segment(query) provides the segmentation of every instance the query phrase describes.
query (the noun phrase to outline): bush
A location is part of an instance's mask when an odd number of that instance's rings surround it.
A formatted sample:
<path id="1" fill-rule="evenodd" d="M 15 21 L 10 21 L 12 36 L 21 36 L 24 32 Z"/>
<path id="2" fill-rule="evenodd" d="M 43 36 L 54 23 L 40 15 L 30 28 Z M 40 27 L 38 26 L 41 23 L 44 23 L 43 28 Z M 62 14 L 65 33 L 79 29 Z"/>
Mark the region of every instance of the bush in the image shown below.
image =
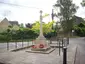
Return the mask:
<path id="1" fill-rule="evenodd" d="M 14 32 L 16 33 L 12 33 L 12 39 L 15 40 L 21 40 L 24 39 L 22 40 L 27 39 L 34 39 L 39 35 L 33 31 L 29 29 L 24 29 L 22 30 L 18 30 Z"/>
<path id="2" fill-rule="evenodd" d="M 76 33 L 76 35 L 83 37 L 85 36 L 85 24 L 81 23 L 79 25 L 74 27 L 74 29 Z"/>
<path id="3" fill-rule="evenodd" d="M 1 35 L 0 33 L 0 42 L 7 42 L 11 40 L 11 37 L 8 35 Z"/>
<path id="4" fill-rule="evenodd" d="M 56 31 L 51 32 L 43 35 L 48 39 L 52 37 L 57 36 L 57 35 Z"/>

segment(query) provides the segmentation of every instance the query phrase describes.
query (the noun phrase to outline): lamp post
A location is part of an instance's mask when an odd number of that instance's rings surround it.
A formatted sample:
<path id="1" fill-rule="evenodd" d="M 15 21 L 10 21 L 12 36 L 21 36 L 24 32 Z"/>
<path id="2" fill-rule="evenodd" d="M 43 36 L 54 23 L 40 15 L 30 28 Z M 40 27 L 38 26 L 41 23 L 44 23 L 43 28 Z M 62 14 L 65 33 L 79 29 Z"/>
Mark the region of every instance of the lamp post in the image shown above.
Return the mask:
<path id="1" fill-rule="evenodd" d="M 52 15 L 51 13 L 52 20 L 53 22 L 54 18 L 54 9 L 52 9 Z"/>
<path id="2" fill-rule="evenodd" d="M 67 47 L 64 47 L 63 50 L 63 64 L 67 64 Z"/>
<path id="3" fill-rule="evenodd" d="M 63 53 L 63 64 L 67 64 L 67 44 L 66 40 L 67 42 L 66 38 L 64 38 L 64 42 Z"/>

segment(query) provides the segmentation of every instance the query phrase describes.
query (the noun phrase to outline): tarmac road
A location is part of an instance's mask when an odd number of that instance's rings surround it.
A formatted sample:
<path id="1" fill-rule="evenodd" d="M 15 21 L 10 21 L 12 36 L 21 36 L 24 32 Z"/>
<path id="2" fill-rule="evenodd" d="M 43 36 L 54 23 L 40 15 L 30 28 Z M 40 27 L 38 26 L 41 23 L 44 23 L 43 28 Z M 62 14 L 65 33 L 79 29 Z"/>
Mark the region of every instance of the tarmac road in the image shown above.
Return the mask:
<path id="1" fill-rule="evenodd" d="M 75 58 L 75 64 L 85 64 L 85 37 L 81 38 L 76 38 L 71 40 L 75 42 L 72 43 L 77 44 L 77 48 Z"/>

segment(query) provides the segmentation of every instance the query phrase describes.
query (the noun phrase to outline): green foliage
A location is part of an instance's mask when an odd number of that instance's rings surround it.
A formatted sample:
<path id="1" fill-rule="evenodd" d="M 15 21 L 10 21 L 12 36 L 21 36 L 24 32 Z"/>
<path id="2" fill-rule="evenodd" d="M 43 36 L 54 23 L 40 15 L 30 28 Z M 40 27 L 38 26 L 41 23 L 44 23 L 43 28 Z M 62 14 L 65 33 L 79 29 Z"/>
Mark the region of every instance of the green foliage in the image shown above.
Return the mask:
<path id="1" fill-rule="evenodd" d="M 22 29 L 24 27 L 23 23 L 21 23 L 20 26 Z"/>
<path id="2" fill-rule="evenodd" d="M 72 20 L 71 22 L 70 20 L 76 11 L 76 9 L 79 7 L 75 6 L 76 5 L 72 3 L 72 0 L 57 0 L 56 4 L 54 6 L 55 8 L 59 8 L 60 10 L 58 14 L 56 15 L 60 18 L 61 22 L 61 25 L 63 29 L 63 31 L 67 34 L 69 34 L 70 30 L 71 31 L 73 24 Z"/>
<path id="3" fill-rule="evenodd" d="M 10 33 L 6 32 L 2 32 L 4 33 L 0 33 L 0 42 L 7 42 L 11 40 L 11 36 Z"/>
<path id="4" fill-rule="evenodd" d="M 43 33 L 46 34 L 50 32 L 52 32 L 52 26 L 54 22 L 53 20 L 52 22 L 50 22 L 47 24 L 43 23 Z M 38 20 L 36 23 L 34 23 L 33 27 L 32 25 L 32 29 L 35 33 L 39 34 L 40 26 L 40 24 Z"/>
<path id="5" fill-rule="evenodd" d="M 7 41 L 5 42 L 12 41 L 21 40 L 25 40 L 36 39 L 34 38 L 38 37 L 38 33 L 37 35 L 35 32 L 28 28 L 22 28 L 24 29 L 20 29 L 16 31 L 12 31 L 12 32 L 8 30 L 6 31 L 8 32 L 4 32 L 0 34 L 0 39 L 1 43 L 3 40 L 4 42 Z"/>
<path id="6" fill-rule="evenodd" d="M 33 24 L 32 28 L 27 28 L 21 27 L 17 30 L 13 30 L 12 28 L 14 27 L 10 27 L 4 32 L 0 33 L 0 42 L 3 41 L 7 41 L 5 42 L 12 41 L 16 41 L 21 40 L 19 41 L 25 40 L 36 39 L 38 37 L 40 28 L 40 24 L 37 20 L 37 22 Z M 47 24 L 43 23 L 43 33 L 46 38 L 49 38 L 56 35 L 56 31 L 53 29 L 52 29 L 54 21 L 51 22 L 50 22 Z"/>
<path id="7" fill-rule="evenodd" d="M 6 36 L 0 34 L 0 41 L 6 41 Z"/>
<path id="8" fill-rule="evenodd" d="M 47 39 L 48 39 L 52 37 L 57 36 L 57 34 L 55 30 L 46 34 L 44 34 Z"/>
<path id="9" fill-rule="evenodd" d="M 85 0 L 82 0 L 81 4 L 84 8 L 85 6 Z"/>
<path id="10" fill-rule="evenodd" d="M 74 29 L 77 35 L 82 37 L 85 36 L 85 24 L 84 23 L 80 23 L 80 24 L 74 27 Z"/>
<path id="11" fill-rule="evenodd" d="M 46 38 L 49 38 L 53 36 L 57 36 L 55 35 L 57 34 L 55 29 L 51 29 L 53 28 L 54 21 L 48 23 L 47 24 L 45 23 L 43 23 L 43 33 Z M 38 20 L 37 22 L 33 24 L 32 30 L 36 33 L 39 34 L 40 30 L 40 24 Z"/>
<path id="12" fill-rule="evenodd" d="M 80 24 L 77 26 L 82 28 L 85 27 L 85 24 L 84 23 L 80 23 Z"/>
<path id="13" fill-rule="evenodd" d="M 49 33 L 53 31 L 52 29 L 54 21 L 51 22 L 47 23 L 49 24 L 43 24 L 43 33 L 45 34 Z"/>
<path id="14" fill-rule="evenodd" d="M 28 28 L 23 28 L 23 30 L 18 30 L 14 33 L 12 35 L 13 37 L 12 38 L 13 40 L 17 40 L 28 39 L 33 39 L 37 37 L 38 36 L 35 32 Z"/>
<path id="15" fill-rule="evenodd" d="M 39 21 L 35 21 L 37 22 L 33 24 L 32 29 L 35 33 L 39 34 L 40 26 L 40 25 Z"/>

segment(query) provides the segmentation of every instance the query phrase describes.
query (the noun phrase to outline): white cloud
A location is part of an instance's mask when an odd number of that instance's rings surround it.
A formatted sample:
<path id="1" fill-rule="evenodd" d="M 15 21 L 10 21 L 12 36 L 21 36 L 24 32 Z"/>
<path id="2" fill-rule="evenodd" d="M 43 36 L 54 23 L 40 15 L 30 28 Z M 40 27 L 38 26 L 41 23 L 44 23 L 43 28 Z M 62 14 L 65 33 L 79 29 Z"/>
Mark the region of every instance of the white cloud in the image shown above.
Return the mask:
<path id="1" fill-rule="evenodd" d="M 74 14 L 80 17 L 85 18 L 85 8 L 81 6 L 81 4 L 82 0 L 73 0 L 75 4 L 79 6 L 79 9 L 78 9 L 76 14 Z"/>
<path id="2" fill-rule="evenodd" d="M 4 1 L 4 3 L 9 3 L 19 5 L 21 6 L 17 6 L 5 4 L 0 4 L 3 6 L 0 6 L 0 11 L 3 10 L 1 11 L 7 10 L 12 12 L 8 13 L 7 11 L 3 12 L 2 17 L 3 16 L 4 16 L 3 14 L 5 14 L 5 16 L 6 17 L 10 20 L 18 20 L 20 24 L 21 23 L 27 23 L 31 22 L 29 23 L 33 22 L 32 23 L 36 20 L 39 20 L 39 11 L 42 10 L 43 10 L 43 14 L 46 13 L 51 13 L 52 6 L 55 0 L 51 1 L 53 0 L 4 0 L 2 2 Z M 49 17 L 47 21 L 49 20 L 50 22 Z M 19 7 L 22 6 L 24 7 Z M 26 6 L 27 6 L 27 7 L 26 8 Z M 1 13 L 0 12 L 0 14 L 1 14 Z M 6 14 L 7 13 L 9 14 Z M 47 19 L 47 18 L 46 17 L 46 19 Z"/>
<path id="3" fill-rule="evenodd" d="M 39 20 L 39 12 L 41 8 L 43 11 L 43 15 L 45 13 L 49 13 L 50 15 L 51 11 L 52 7 L 53 9 L 52 5 L 57 2 L 56 1 L 56 0 L 1 0 L 0 2 L 2 1 L 2 2 L 7 3 L 11 3 L 11 4 L 2 4 L 0 3 L 0 14 L 0 18 L 6 17 L 10 20 L 16 20 L 20 22 L 18 23 L 25 23 L 23 24 L 28 23 L 32 23 L 36 21 L 34 20 Z M 84 12 L 85 14 L 84 9 L 82 9 L 82 7 L 80 5 L 81 0 L 73 0 L 76 4 L 80 6 L 81 8 L 79 8 L 76 14 L 78 16 L 83 16 L 84 18 Z M 47 22 L 51 20 L 51 17 L 49 17 L 42 20 L 45 22 Z M 17 6 L 11 5 L 12 4 L 21 5 L 19 6 Z M 5 13 L 5 17 L 4 15 Z"/>
<path id="4" fill-rule="evenodd" d="M 4 0 L 1 2 L 5 1 L 3 2 L 8 3 L 19 5 L 21 6 L 17 6 L 5 4 L 0 4 L 3 6 L 0 6 L 0 11 L 3 10 L 1 11 L 7 10 L 12 12 L 10 14 L 6 11 L 2 13 L 4 13 L 5 14 L 5 18 L 6 17 L 10 20 L 17 20 L 21 23 L 35 22 L 33 21 L 38 20 L 39 20 L 39 12 L 42 8 L 44 14 L 45 13 L 51 13 L 52 6 L 55 0 Z M 19 7 L 22 6 L 24 7 Z M 8 14 L 5 13 L 7 12 Z M 27 6 L 27 7 L 26 8 L 26 6 Z M 2 15 L 3 17 L 3 14 Z M 0 13 L 0 14 L 1 14 L 1 13 Z"/>

